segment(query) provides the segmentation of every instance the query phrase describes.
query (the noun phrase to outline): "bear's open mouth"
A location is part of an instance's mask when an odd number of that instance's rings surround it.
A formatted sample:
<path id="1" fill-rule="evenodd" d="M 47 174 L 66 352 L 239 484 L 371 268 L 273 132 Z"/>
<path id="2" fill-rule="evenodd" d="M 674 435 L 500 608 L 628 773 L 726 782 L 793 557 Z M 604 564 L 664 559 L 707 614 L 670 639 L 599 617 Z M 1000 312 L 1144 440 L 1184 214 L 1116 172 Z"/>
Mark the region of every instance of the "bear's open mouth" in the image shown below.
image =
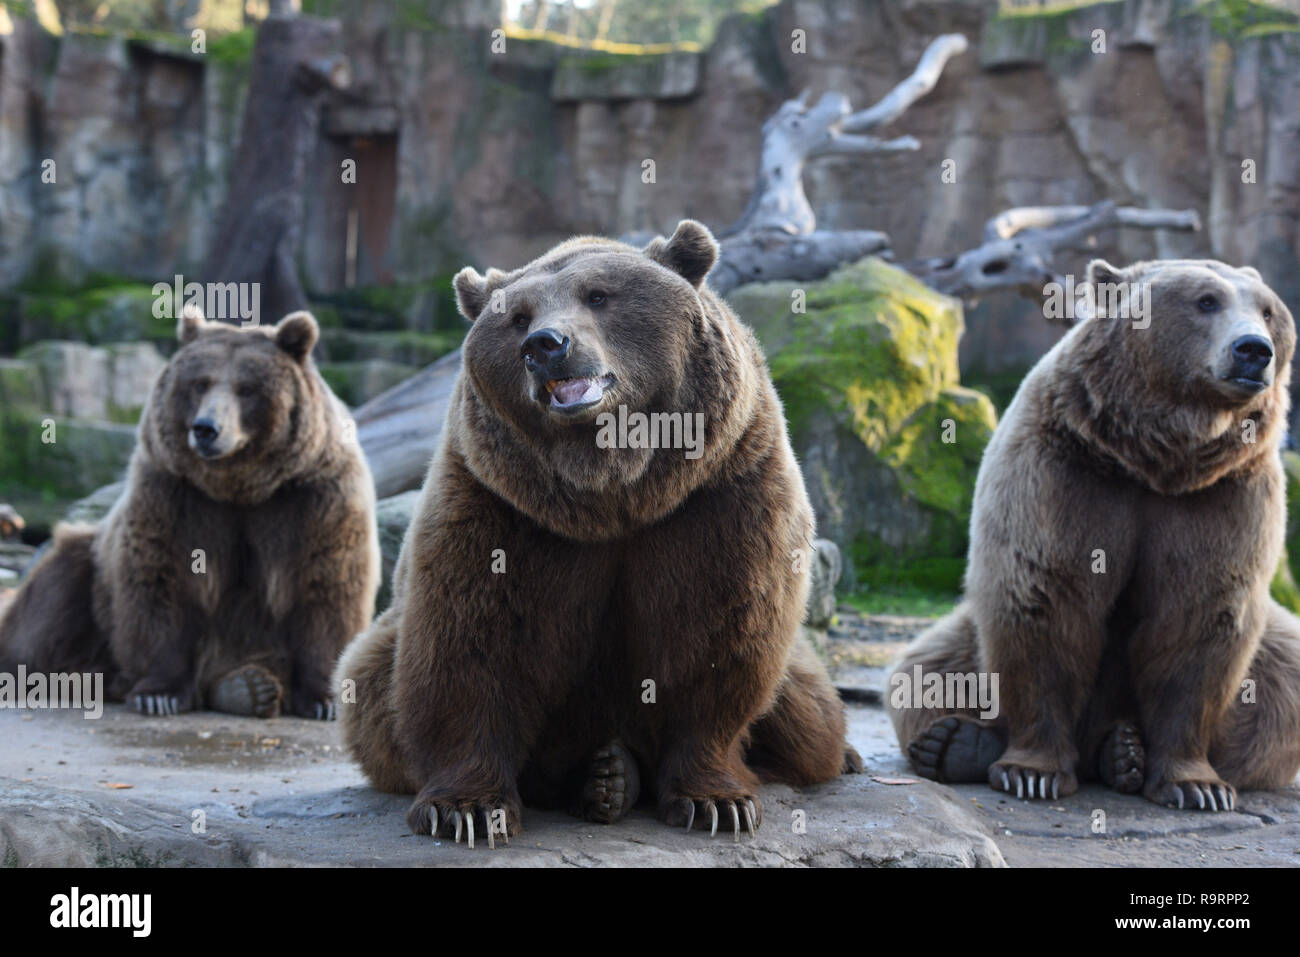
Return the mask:
<path id="1" fill-rule="evenodd" d="M 550 397 L 550 407 L 557 410 L 570 411 L 590 406 L 603 399 L 613 382 L 613 376 L 608 374 L 595 377 L 578 377 L 562 379 L 553 379 L 546 382 L 545 387 Z"/>

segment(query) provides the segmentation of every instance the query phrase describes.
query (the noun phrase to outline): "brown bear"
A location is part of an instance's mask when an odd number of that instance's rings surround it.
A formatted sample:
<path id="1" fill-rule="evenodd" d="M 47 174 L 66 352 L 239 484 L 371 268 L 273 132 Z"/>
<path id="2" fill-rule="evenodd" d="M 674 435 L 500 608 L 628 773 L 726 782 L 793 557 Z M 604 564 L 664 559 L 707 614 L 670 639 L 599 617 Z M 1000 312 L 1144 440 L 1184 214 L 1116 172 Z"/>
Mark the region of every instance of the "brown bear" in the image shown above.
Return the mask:
<path id="1" fill-rule="evenodd" d="M 601 238 L 574 238 L 514 272 L 462 270 L 453 281 L 461 310 L 470 323 L 446 424 L 396 568 L 393 605 L 344 654 L 335 677 L 345 741 L 375 786 L 387 791 L 417 793 L 407 820 L 417 834 L 512 836 L 520 827 L 522 804 L 563 808 L 593 820 L 611 823 L 631 808 L 643 777 L 664 822 L 750 833 L 760 824 L 759 780 L 814 785 L 860 764 L 846 743 L 844 710 L 821 662 L 798 632 L 809 583 L 814 520 L 765 361 L 754 335 L 704 283 L 718 252 L 706 227 L 684 220 L 672 235 L 640 249 Z"/>
<path id="2" fill-rule="evenodd" d="M 1285 495 L 1279 451 L 1287 423 L 1289 370 L 1297 336 L 1290 311 L 1254 270 L 1207 260 L 1141 262 L 1121 270 L 1097 260 L 1088 267 L 1097 305 L 1029 372 L 986 450 L 976 484 L 964 602 L 907 648 L 885 691 L 899 741 L 919 773 L 946 782 L 986 780 L 996 789 L 1039 799 L 1073 793 L 1082 775 L 1167 805 L 1215 810 L 1235 809 L 1237 789 L 1284 787 L 1300 771 L 1300 621 L 1272 601 L 1268 589 L 1284 543 Z M 985 711 L 953 696 L 917 697 L 917 677 L 930 675 L 959 693 L 963 674 L 997 678 L 996 707 Z"/>
<path id="3" fill-rule="evenodd" d="M 206 708 L 263 717 L 285 712 L 326 720 L 335 714 L 329 679 L 340 651 L 371 619 L 380 574 L 373 484 L 349 414 L 320 377 L 310 356 L 318 335 L 317 323 L 307 312 L 292 313 L 275 326 L 244 328 L 208 321 L 190 305 L 178 323 L 179 348 L 156 382 L 142 417 L 124 492 L 99 526 L 60 526 L 49 551 L 32 570 L 0 623 L 0 670 L 104 671 L 109 694 L 148 714 L 171 714 Z"/>

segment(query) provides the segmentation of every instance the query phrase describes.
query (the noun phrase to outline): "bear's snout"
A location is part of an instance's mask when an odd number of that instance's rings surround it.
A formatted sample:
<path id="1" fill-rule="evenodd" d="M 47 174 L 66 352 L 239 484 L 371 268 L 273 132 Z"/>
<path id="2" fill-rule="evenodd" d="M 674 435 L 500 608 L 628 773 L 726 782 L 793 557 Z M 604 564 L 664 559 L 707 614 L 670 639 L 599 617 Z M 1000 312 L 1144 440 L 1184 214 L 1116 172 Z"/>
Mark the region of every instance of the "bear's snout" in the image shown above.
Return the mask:
<path id="1" fill-rule="evenodd" d="M 1247 335 L 1239 338 L 1232 343 L 1232 351 L 1234 362 L 1238 368 L 1262 370 L 1271 362 L 1273 355 L 1271 343 L 1260 335 Z"/>
<path id="2" fill-rule="evenodd" d="M 1268 373 L 1273 362 L 1274 352 L 1272 344 L 1266 337 L 1256 334 L 1247 334 L 1234 339 L 1229 347 L 1230 367 L 1225 378 L 1235 385 L 1253 391 L 1258 391 L 1270 385 L 1271 377 Z"/>
<path id="3" fill-rule="evenodd" d="M 572 343 L 570 338 L 551 328 L 543 328 L 528 335 L 521 346 L 521 354 L 530 372 L 549 372 L 553 364 L 560 362 L 568 357 L 572 348 Z"/>
<path id="4" fill-rule="evenodd" d="M 199 455 L 205 458 L 220 454 L 216 444 L 220 436 L 221 429 L 214 419 L 207 417 L 200 417 L 191 424 L 190 431 L 191 442 L 192 446 Z"/>

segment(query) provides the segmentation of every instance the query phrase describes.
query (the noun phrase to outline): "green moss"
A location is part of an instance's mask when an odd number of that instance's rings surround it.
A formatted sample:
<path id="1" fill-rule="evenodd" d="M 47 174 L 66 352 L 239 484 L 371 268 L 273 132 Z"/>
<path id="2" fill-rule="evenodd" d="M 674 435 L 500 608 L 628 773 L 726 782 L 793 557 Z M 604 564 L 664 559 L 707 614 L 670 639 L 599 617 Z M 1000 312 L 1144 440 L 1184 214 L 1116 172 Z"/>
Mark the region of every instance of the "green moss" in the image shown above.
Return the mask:
<path id="1" fill-rule="evenodd" d="M 244 29 L 212 37 L 208 40 L 206 48 L 207 54 L 213 62 L 226 66 L 250 65 L 256 40 L 256 32 L 254 28 L 248 27 Z"/>
<path id="2" fill-rule="evenodd" d="M 1246 0 L 1203 0 L 1182 14 L 1203 17 L 1209 21 L 1211 31 L 1217 36 L 1231 41 L 1274 34 L 1300 31 L 1300 18 L 1294 13 L 1273 5 Z"/>
<path id="3" fill-rule="evenodd" d="M 935 400 L 914 413 L 892 437 L 882 450 L 882 459 L 900 474 L 905 491 L 921 503 L 940 512 L 961 516 L 969 515 L 973 496 L 972 477 L 978 468 L 982 453 L 996 425 L 996 414 L 990 398 L 971 389 L 947 389 Z"/>
<path id="4" fill-rule="evenodd" d="M 940 617 L 951 612 L 959 597 L 954 593 L 944 590 L 934 590 L 912 585 L 897 585 L 888 587 L 862 588 L 840 596 L 840 600 L 849 605 L 864 615 L 903 615 L 919 617 Z"/>
<path id="5" fill-rule="evenodd" d="M 791 432 L 798 436 L 814 411 L 827 409 L 847 417 L 855 434 L 874 452 L 878 452 L 918 408 L 937 398 L 943 388 L 958 385 L 957 344 L 962 328 L 960 305 L 874 257 L 838 270 L 825 281 L 807 284 L 806 315 L 789 314 L 789 344 L 770 357 L 771 372 L 785 405 Z"/>
<path id="6" fill-rule="evenodd" d="M 955 601 L 961 590 L 965 567 L 965 558 L 949 557 L 925 557 L 889 562 L 864 563 L 859 570 L 854 588 L 850 594 L 868 594 L 872 592 L 896 592 L 912 590 L 932 595 L 940 595 Z"/>
<path id="7" fill-rule="evenodd" d="M 99 285 L 74 289 L 19 293 L 0 304 L 5 320 L 0 326 L 0 353 L 15 353 L 23 344 L 46 339 L 72 339 L 94 344 L 118 341 L 153 341 L 159 344 L 169 344 L 174 337 L 175 325 L 172 319 L 157 319 L 153 314 L 155 299 L 151 284 L 101 277 Z"/>
<path id="8" fill-rule="evenodd" d="M 322 330 L 321 340 L 329 363 L 352 362 L 374 359 L 416 367 L 431 363 L 459 346 L 464 337 L 465 329 L 447 330 L 425 333 L 406 330 L 400 331 L 362 332 L 345 329 Z"/>

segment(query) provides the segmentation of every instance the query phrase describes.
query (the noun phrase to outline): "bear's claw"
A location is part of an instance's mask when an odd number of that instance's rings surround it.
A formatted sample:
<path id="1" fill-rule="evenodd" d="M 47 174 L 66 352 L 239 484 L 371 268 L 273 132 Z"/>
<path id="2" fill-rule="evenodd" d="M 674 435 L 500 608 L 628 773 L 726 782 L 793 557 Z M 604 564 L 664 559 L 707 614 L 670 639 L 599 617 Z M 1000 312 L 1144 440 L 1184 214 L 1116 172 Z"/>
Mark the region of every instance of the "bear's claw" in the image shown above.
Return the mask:
<path id="1" fill-rule="evenodd" d="M 734 840 L 739 841 L 742 832 L 741 825 L 743 820 L 745 830 L 751 838 L 756 837 L 756 828 L 761 826 L 761 806 L 753 796 L 737 799 L 698 799 L 680 798 L 677 810 L 685 814 L 685 828 L 688 833 L 695 828 L 698 814 L 700 827 L 703 828 L 704 814 L 708 815 L 710 836 L 716 836 L 720 819 L 719 804 L 723 805 L 724 811 L 729 811 Z M 670 818 L 676 816 L 670 808 L 666 816 Z"/>
<path id="2" fill-rule="evenodd" d="M 501 834 L 508 845 L 512 826 L 517 832 L 518 825 L 504 805 L 490 806 L 473 802 L 458 802 L 417 800 L 408 813 L 408 823 L 414 833 L 436 837 L 441 834 L 459 844 L 464 836 L 467 848 L 474 849 L 476 837 L 486 832 L 490 849 L 495 849 L 497 834 Z M 504 828 L 495 825 L 494 816 L 499 810 L 506 813 L 506 824 Z M 479 827 L 480 815 L 482 827 Z"/>
<path id="3" fill-rule="evenodd" d="M 182 698 L 174 695 L 157 694 L 131 695 L 130 706 L 139 713 L 154 716 L 165 716 L 176 715 L 189 710 L 184 704 Z"/>
<path id="4" fill-rule="evenodd" d="M 1073 774 L 1065 771 L 1044 771 L 1019 765 L 998 763 L 990 767 L 989 782 L 994 789 L 1009 793 L 1013 791 L 1018 799 L 1058 799 L 1063 795 L 1073 794 L 1077 789 L 1077 780 Z"/>
<path id="5" fill-rule="evenodd" d="M 1232 785 L 1222 781 L 1181 781 L 1168 784 L 1156 790 L 1151 799 L 1166 806 L 1181 809 L 1191 809 L 1194 805 L 1196 810 L 1223 811 L 1236 811 L 1236 792 Z"/>

